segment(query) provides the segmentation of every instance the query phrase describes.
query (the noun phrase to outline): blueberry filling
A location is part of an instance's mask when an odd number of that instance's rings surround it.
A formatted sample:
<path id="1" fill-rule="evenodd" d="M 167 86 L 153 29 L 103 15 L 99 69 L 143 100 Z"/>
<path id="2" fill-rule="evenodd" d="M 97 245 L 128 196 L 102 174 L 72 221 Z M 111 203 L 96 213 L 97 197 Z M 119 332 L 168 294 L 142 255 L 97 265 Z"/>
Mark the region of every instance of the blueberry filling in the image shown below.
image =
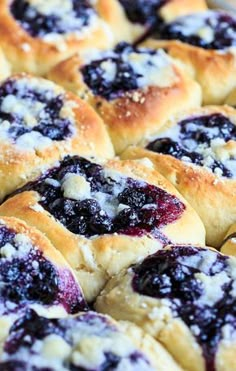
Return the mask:
<path id="1" fill-rule="evenodd" d="M 199 144 L 203 144 L 205 143 L 209 145 L 212 140 L 218 138 L 223 139 L 228 142 L 231 139 L 236 140 L 236 126 L 231 122 L 229 118 L 221 114 L 216 113 L 208 116 L 203 116 L 194 118 L 194 120 L 190 119 L 183 120 L 179 125 L 181 126 L 181 133 L 185 139 L 190 139 L 194 141 Z M 192 123 L 197 126 L 188 125 Z"/>
<path id="2" fill-rule="evenodd" d="M 27 0 L 14 0 L 10 7 L 11 12 L 14 18 L 19 22 L 26 32 L 27 32 L 33 37 L 37 37 L 42 38 L 50 34 L 64 34 L 72 32 L 80 31 L 85 27 L 90 25 L 92 17 L 96 15 L 95 11 L 90 4 L 90 1 L 86 0 L 69 0 L 67 6 L 64 8 L 62 3 L 58 2 L 59 7 L 50 8 L 50 4 L 47 4 L 48 8 L 39 4 L 31 5 Z"/>
<path id="3" fill-rule="evenodd" d="M 155 82 L 152 77 L 152 73 L 156 73 L 157 70 L 170 63 L 166 54 L 161 50 L 154 50 L 145 48 L 141 48 L 122 42 L 116 46 L 114 50 L 110 52 L 101 53 L 100 57 L 83 66 L 81 70 L 85 83 L 92 91 L 94 95 L 100 96 L 108 100 L 113 100 L 125 96 L 126 93 L 148 86 L 155 85 Z"/>
<path id="4" fill-rule="evenodd" d="M 236 18 L 226 13 L 210 11 L 205 13 L 195 14 L 188 16 L 182 17 L 171 23 L 162 26 L 160 32 L 160 36 L 162 39 L 173 40 L 178 40 L 199 47 L 206 49 L 212 49 L 219 50 L 236 46 Z"/>
<path id="5" fill-rule="evenodd" d="M 25 315 L 16 321 L 11 328 L 8 337 L 5 342 L 2 360 L 0 363 L 1 370 L 19 371 L 24 369 L 42 371 L 52 371 L 57 369 L 61 369 L 71 371 L 109 371 L 122 369 L 122 363 L 131 370 L 135 370 L 152 371 L 152 368 L 144 355 L 132 346 L 126 336 L 122 335 L 121 340 L 126 343 L 128 349 L 118 355 L 115 348 L 116 342 L 114 339 L 114 332 L 117 338 L 121 335 L 114 326 L 108 323 L 105 318 L 97 314 L 91 312 L 74 318 L 60 319 L 48 319 L 39 316 L 32 310 L 28 310 Z M 55 336 L 60 339 L 64 348 L 68 348 L 68 354 L 57 358 L 57 368 L 55 366 L 52 361 L 53 357 L 52 350 L 49 358 L 43 354 L 42 349 L 50 337 Z M 88 359 L 88 351 L 84 352 L 84 348 L 83 344 L 84 338 L 87 343 L 92 342 L 97 340 L 96 353 L 96 362 L 92 359 L 93 353 L 93 347 L 91 347 L 91 353 Z M 107 345 L 103 351 L 103 341 L 111 339 L 111 350 Z M 22 362 L 22 354 L 27 355 Z M 102 341 L 100 349 L 98 340 Z"/>
<path id="6" fill-rule="evenodd" d="M 148 233 L 158 237 L 160 235 L 159 231 L 162 227 L 179 219 L 185 208 L 184 204 L 176 197 L 155 186 L 130 178 L 120 176 L 118 172 L 113 175 L 112 171 L 104 170 L 101 166 L 84 159 L 76 156 L 72 157 L 67 156 L 61 163 L 60 166 L 51 170 L 36 181 L 28 184 L 17 192 L 35 190 L 42 196 L 40 204 L 73 233 L 83 235 L 88 237 L 116 232 L 129 235 L 139 236 Z M 88 190 L 87 194 L 77 197 L 66 193 L 66 182 L 70 181 L 70 176 L 74 185 L 78 179 L 84 183 Z M 81 190 L 81 182 L 78 189 L 78 195 Z"/>
<path id="7" fill-rule="evenodd" d="M 159 251 L 155 254 L 147 258 L 140 264 L 133 267 L 134 275 L 132 284 L 135 291 L 141 294 L 160 299 L 168 299 L 174 317 L 180 317 L 189 328 L 202 348 L 206 363 L 206 367 L 207 371 L 211 371 L 215 370 L 215 356 L 219 343 L 224 337 L 223 329 L 227 327 L 233 337 L 236 333 L 236 298 L 234 289 L 235 283 L 233 268 L 230 264 L 230 258 L 213 251 L 187 246 L 174 246 L 169 249 Z M 206 279 L 210 280 L 205 285 Z M 222 278 L 217 280 L 217 276 Z M 208 297 L 209 292 L 212 294 Z"/>
<path id="8" fill-rule="evenodd" d="M 57 271 L 53 265 L 44 257 L 42 252 L 34 248 L 29 239 L 24 240 L 25 236 L 17 234 L 15 232 L 4 225 L 0 225 L 0 277 L 2 284 L 0 290 L 0 308 L 1 314 L 6 314 L 12 312 L 16 313 L 19 309 L 27 307 L 31 304 L 52 305 L 62 305 L 68 313 L 75 313 L 86 308 L 86 306 L 79 288 L 70 272 L 65 270 Z"/>
<path id="9" fill-rule="evenodd" d="M 123 7 L 128 18 L 131 22 L 146 25 L 146 24 L 150 25 L 157 22 L 158 16 L 158 12 L 161 7 L 166 4 L 169 0 L 148 0 L 144 1 L 140 0 L 119 0 Z"/>
<path id="10" fill-rule="evenodd" d="M 15 80 L 12 78 L 3 83 L 0 87 L 0 131 L 5 132 L 12 140 L 16 140 L 25 134 L 37 133 L 52 140 L 61 141 L 72 135 L 72 123 L 70 119 L 61 117 L 61 111 L 65 103 L 63 94 L 57 95 L 47 87 L 40 88 L 40 81 L 39 84 L 39 88 L 35 89 L 31 81 L 24 78 L 19 80 Z M 28 87 L 25 86 L 28 80 Z"/>
<path id="11" fill-rule="evenodd" d="M 11 229 L 7 227 L 2 225 L 0 228 L 0 249 L 9 242 L 10 244 L 16 235 L 16 233 Z"/>
<path id="12" fill-rule="evenodd" d="M 236 140 L 236 126 L 225 116 L 217 113 L 212 115 L 189 118 L 178 123 L 177 127 L 169 130 L 163 134 L 163 136 L 148 144 L 147 149 L 148 149 L 154 152 L 170 155 L 178 159 L 186 161 L 201 166 L 206 166 L 214 172 L 226 177 L 231 178 L 235 176 L 235 172 L 234 165 L 235 159 L 231 158 L 223 163 L 214 155 L 214 143 L 223 145 L 230 140 Z M 213 150 L 210 153 L 209 150 Z"/>

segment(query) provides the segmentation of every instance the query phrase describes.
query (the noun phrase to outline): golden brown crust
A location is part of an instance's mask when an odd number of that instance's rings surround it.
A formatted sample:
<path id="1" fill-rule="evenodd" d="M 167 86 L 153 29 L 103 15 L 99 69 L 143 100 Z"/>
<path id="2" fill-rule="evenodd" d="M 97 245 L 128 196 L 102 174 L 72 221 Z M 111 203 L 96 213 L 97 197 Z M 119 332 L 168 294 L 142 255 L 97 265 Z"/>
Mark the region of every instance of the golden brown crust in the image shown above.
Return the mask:
<path id="1" fill-rule="evenodd" d="M 84 82 L 82 75 L 79 69 L 84 63 L 82 56 L 75 56 L 57 65 L 49 74 L 49 78 L 77 94 L 88 101 L 98 112 L 107 126 L 110 135 L 114 145 L 116 153 L 120 153 L 129 145 L 138 143 L 146 136 L 154 135 L 165 123 L 168 119 L 173 118 L 180 112 L 194 107 L 198 107 L 201 103 L 201 92 L 198 84 L 185 74 L 173 63 L 173 83 L 166 87 L 152 86 L 143 89 L 127 92 L 125 96 L 109 101 L 99 96 L 95 96 Z"/>
<path id="2" fill-rule="evenodd" d="M 156 44 L 158 47 L 165 48 L 172 57 L 180 61 L 185 72 L 187 72 L 201 85 L 203 94 L 203 104 L 220 104 L 224 103 L 228 95 L 236 87 L 236 54 L 230 51 L 220 52 L 213 50 L 208 50 L 178 41 L 164 41 L 148 40 L 143 45 L 151 47 Z"/>
<path id="3" fill-rule="evenodd" d="M 0 15 L 1 19 L 0 28 L 0 44 L 7 58 L 12 65 L 13 72 L 27 72 L 39 75 L 45 75 L 46 72 L 56 64 L 72 55 L 78 51 L 90 48 L 96 45 L 97 48 L 104 49 L 114 44 L 114 41 L 112 33 L 108 26 L 103 20 L 99 19 L 98 23 L 99 24 L 92 28 L 90 32 L 86 32 L 85 36 L 79 38 L 72 34 L 65 39 L 61 37 L 58 42 L 52 43 L 47 42 L 42 39 L 34 37 L 27 33 L 13 17 L 10 12 L 9 7 L 9 0 L 1 0 L 0 5 Z"/>
<path id="4" fill-rule="evenodd" d="M 181 319 L 174 316 L 167 304 L 165 300 L 157 299 L 135 292 L 132 287 L 132 280 L 134 273 L 129 271 L 124 270 L 110 280 L 98 297 L 95 303 L 95 307 L 98 312 L 105 313 L 111 316 L 117 320 L 127 320 L 133 322 L 156 339 L 161 342 L 185 370 L 194 371 L 206 371 L 205 361 L 203 357 L 201 348 L 187 326 Z M 234 352 L 236 344 L 232 341 L 229 342 L 222 340 L 216 355 L 216 371 L 230 371 L 234 369 L 230 367 L 235 364 Z"/>
<path id="5" fill-rule="evenodd" d="M 236 202 L 235 180 L 224 178 L 220 178 L 203 167 L 197 166 L 190 166 L 184 162 L 169 155 L 160 154 L 137 147 L 129 147 L 120 157 L 124 159 L 130 158 L 135 159 L 146 157 L 151 160 L 155 168 L 173 184 L 198 213 L 204 223 L 207 232 L 206 237 L 207 244 L 216 247 L 220 247 L 222 241 L 228 229 L 236 220 Z M 233 108 L 226 106 L 219 107 L 215 106 L 209 106 L 196 110 L 190 110 L 188 114 L 180 115 L 176 121 L 168 122 L 166 128 L 182 120 L 192 116 L 209 114 L 214 113 L 221 113 L 227 116 L 236 125 L 236 112 Z M 236 147 L 236 143 L 232 142 L 230 144 L 232 148 Z M 164 133 L 164 128 L 161 129 Z"/>
<path id="6" fill-rule="evenodd" d="M 162 247 L 162 243 L 155 239 L 150 234 L 143 237 L 133 237 L 115 234 L 111 235 L 103 235 L 89 239 L 74 234 L 70 232 L 61 224 L 38 204 L 39 196 L 36 192 L 31 192 L 19 194 L 7 200 L 0 208 L 0 215 L 4 215 L 9 216 L 14 215 L 19 218 L 24 220 L 29 224 L 35 226 L 47 236 L 67 260 L 74 270 L 76 274 L 88 300 L 93 300 L 97 295 L 109 278 L 134 262 L 156 251 Z M 205 231 L 201 221 L 197 215 L 172 186 L 160 175 L 155 171 L 143 165 L 137 161 L 126 161 L 110 160 L 106 166 L 107 168 L 119 171 L 120 173 L 138 179 L 144 180 L 149 183 L 157 186 L 176 196 L 185 203 L 186 208 L 182 215 L 177 221 L 162 228 L 162 232 L 175 243 L 189 243 L 204 244 L 205 235 Z"/>
<path id="7" fill-rule="evenodd" d="M 226 234 L 223 241 L 222 240 L 221 248 L 221 252 L 228 255 L 236 256 L 236 223 L 234 223 L 229 229 Z"/>
<path id="8" fill-rule="evenodd" d="M 14 143 L 5 140 L 4 138 L 0 139 L 1 146 L 0 153 L 0 182 L 1 186 L 0 193 L 0 199 L 2 199 L 8 194 L 15 190 L 19 186 L 23 184 L 33 177 L 38 175 L 56 161 L 61 159 L 68 154 L 78 154 L 87 157 L 95 157 L 101 160 L 113 157 L 114 154 L 112 144 L 102 121 L 96 113 L 88 104 L 69 92 L 65 92 L 62 88 L 54 85 L 58 92 L 65 95 L 65 102 L 70 108 L 73 104 L 72 110 L 74 118 L 76 132 L 72 136 L 60 141 L 53 141 L 46 147 L 36 149 L 20 148 Z M 46 80 L 39 78 L 35 78 L 28 75 L 23 74 L 13 76 L 15 80 L 25 77 L 30 80 L 42 82 Z"/>
<path id="9" fill-rule="evenodd" d="M 138 36 L 144 32 L 144 28 L 138 25 L 134 25 L 128 21 L 123 8 L 119 2 L 119 0 L 98 0 L 96 7 L 99 13 L 103 15 L 103 19 L 108 23 L 112 30 L 114 38 L 116 43 L 120 41 L 124 41 L 131 42 L 135 40 Z"/>

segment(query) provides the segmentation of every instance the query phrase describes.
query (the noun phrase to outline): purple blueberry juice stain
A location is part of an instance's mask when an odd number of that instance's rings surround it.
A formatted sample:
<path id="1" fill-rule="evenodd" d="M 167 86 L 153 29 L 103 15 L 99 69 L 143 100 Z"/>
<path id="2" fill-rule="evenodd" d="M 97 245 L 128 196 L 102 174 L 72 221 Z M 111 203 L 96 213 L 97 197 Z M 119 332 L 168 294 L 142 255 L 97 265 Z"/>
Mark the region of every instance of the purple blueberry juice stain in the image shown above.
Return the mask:
<path id="1" fill-rule="evenodd" d="M 68 137 L 72 136 L 73 132 L 73 122 L 68 118 L 62 118 L 60 115 L 61 110 L 65 102 L 63 94 L 59 95 L 55 95 L 53 91 L 43 90 L 45 89 L 35 90 L 31 86 L 31 82 L 29 79 L 29 87 L 21 86 L 21 82 L 25 81 L 25 77 L 20 80 L 16 80 L 13 78 L 8 78 L 0 87 L 0 127 L 7 122 L 9 126 L 7 130 L 7 134 L 11 139 L 15 141 L 24 134 L 31 133 L 37 133 L 52 140 L 59 141 L 65 140 Z M 35 125 L 30 124 L 27 122 L 28 116 L 23 114 L 23 107 L 21 112 L 10 112 L 15 111 L 9 108 L 13 98 L 21 102 L 26 110 L 31 122 L 37 120 Z M 38 103 L 42 108 L 36 113 L 32 111 Z M 16 106 L 16 100 L 14 104 Z"/>
<path id="2" fill-rule="evenodd" d="M 0 225 L 0 276 L 2 284 L 0 290 L 0 301 L 1 315 L 13 313 L 28 307 L 32 304 L 37 304 L 46 306 L 55 305 L 62 305 L 68 313 L 75 313 L 81 310 L 85 310 L 87 307 L 80 289 L 70 271 L 63 269 L 57 270 L 43 255 L 43 253 L 32 246 L 24 246 L 23 243 L 19 245 L 15 239 L 17 236 L 16 232 L 4 225 Z M 8 252 L 11 256 L 5 253 L 6 247 Z"/>
<path id="3" fill-rule="evenodd" d="M 18 193 L 32 190 L 38 192 L 41 196 L 40 204 L 67 228 L 70 232 L 88 237 L 116 233 L 134 236 L 142 236 L 148 233 L 160 240 L 167 243 L 171 242 L 161 233 L 161 228 L 169 224 L 174 222 L 180 218 L 185 209 L 185 205 L 176 197 L 153 185 L 127 177 L 127 178 L 120 176 L 115 179 L 105 173 L 104 169 L 99 165 L 77 156 L 71 157 L 67 156 L 60 164 L 59 167 L 51 169 L 37 180 L 28 184 L 16 192 Z M 63 178 L 69 174 L 76 174 L 83 177 L 90 184 L 91 192 L 89 198 L 78 200 L 72 199 L 64 196 L 64 192 L 62 188 Z M 110 211 L 111 204 L 113 208 L 112 214 Z M 122 205 L 121 211 L 118 205 Z M 104 200 L 104 205 L 100 199 Z"/>
<path id="4" fill-rule="evenodd" d="M 160 30 L 160 38 L 168 40 L 178 40 L 201 48 L 217 50 L 225 49 L 236 46 L 236 18 L 227 13 L 210 11 L 204 13 L 194 14 L 187 16 L 181 17 L 175 21 L 163 25 Z M 201 26 L 199 30 L 204 27 L 209 27 L 213 34 L 213 38 L 207 38 L 201 37 L 197 30 L 194 29 L 194 25 L 200 24 L 198 23 L 201 22 Z"/>
<path id="5" fill-rule="evenodd" d="M 85 64 L 81 69 L 84 80 L 86 84 L 92 91 L 94 95 L 102 97 L 109 101 L 119 98 L 124 97 L 127 92 L 131 92 L 143 87 L 140 82 L 146 73 L 149 73 L 148 69 L 155 67 L 155 58 L 161 57 L 161 51 L 137 47 L 124 42 L 117 45 L 113 51 L 107 53 L 103 53 L 104 55 L 95 60 L 91 61 L 89 64 Z M 148 58 L 143 66 L 145 69 L 143 73 L 136 69 L 129 58 L 134 53 L 135 53 L 141 56 L 147 56 Z M 107 77 L 104 68 L 104 64 L 109 63 L 111 72 L 111 76 Z M 156 68 L 160 68 L 160 66 L 156 66 Z"/>
<path id="6" fill-rule="evenodd" d="M 49 360 L 43 356 L 39 349 L 40 343 L 42 344 L 48 336 L 55 335 L 65 341 L 69 346 L 72 355 L 73 348 L 78 348 L 78 352 L 81 352 L 79 345 L 84 336 L 87 340 L 91 336 L 91 342 L 94 337 L 106 340 L 115 334 L 119 334 L 116 328 L 111 324 L 101 315 L 89 312 L 74 318 L 58 319 L 49 319 L 39 316 L 32 310 L 27 310 L 25 314 L 16 321 L 12 326 L 4 345 L 3 356 L 4 359 L 0 362 L 0 368 L 4 371 L 18 371 L 24 369 L 31 371 L 53 371 L 54 369 L 51 365 Z M 124 355 L 117 355 L 115 349 L 112 349 L 104 351 L 98 347 L 96 351 L 101 353 L 103 360 L 98 366 L 85 367 L 81 361 L 74 360 L 73 357 L 66 357 L 61 360 L 61 368 L 70 371 L 108 371 L 117 370 L 124 358 L 133 370 L 138 370 L 141 365 L 143 370 L 149 371 L 153 370 L 145 356 L 139 351 L 135 349 Z M 28 361 L 22 361 L 21 356 L 21 352 L 24 348 L 24 354 L 28 355 Z M 40 367 L 41 360 L 44 366 Z"/>
<path id="7" fill-rule="evenodd" d="M 95 11 L 88 0 L 70 0 L 71 4 L 71 9 L 68 10 L 56 8 L 47 14 L 25 0 L 14 0 L 10 7 L 11 12 L 14 18 L 19 22 L 23 29 L 33 37 L 43 38 L 49 34 L 63 34 L 80 31 L 84 28 L 90 25 L 92 18 L 97 15 Z"/>
<path id="8" fill-rule="evenodd" d="M 136 265 L 132 268 L 134 272 L 134 277 L 132 282 L 133 290 L 143 295 L 159 299 L 169 299 L 173 317 L 180 317 L 192 332 L 201 348 L 205 359 L 207 371 L 215 371 L 215 358 L 218 346 L 223 337 L 222 329 L 226 326 L 230 326 L 231 332 L 236 333 L 236 298 L 233 291 L 235 281 L 230 262 L 230 258 L 206 249 L 200 249 L 189 246 L 172 246 L 171 249 L 161 250 L 145 259 L 141 264 Z M 217 298 L 214 303 L 209 304 L 202 299 L 205 292 L 205 288 L 203 282 L 196 276 L 200 273 L 204 273 L 207 276 L 212 278 L 216 275 L 225 272 L 227 279 L 221 285 L 222 295 Z M 194 332 L 195 327 L 198 331 Z"/>
<path id="9" fill-rule="evenodd" d="M 151 25 L 159 20 L 158 13 L 161 7 L 166 4 L 169 0 L 148 0 L 144 1 L 140 0 L 119 0 L 124 9 L 127 16 L 130 21 L 134 23 L 138 23 L 144 25 Z"/>
<path id="10" fill-rule="evenodd" d="M 211 115 L 188 118 L 178 123 L 178 127 L 176 131 L 174 128 L 167 131 L 168 135 L 166 137 L 164 132 L 162 137 L 158 138 L 152 142 L 148 144 L 146 148 L 154 152 L 172 156 L 180 160 L 184 158 L 189 160 L 189 162 L 200 166 L 204 166 L 205 162 L 203 154 L 199 152 L 199 146 L 203 145 L 207 148 L 211 147 L 211 142 L 217 139 L 221 139 L 226 143 L 230 140 L 236 140 L 236 126 L 224 115 L 216 113 Z M 216 169 L 220 169 L 224 177 L 232 178 L 236 175 L 219 160 L 214 159 L 208 167 L 214 172 Z"/>

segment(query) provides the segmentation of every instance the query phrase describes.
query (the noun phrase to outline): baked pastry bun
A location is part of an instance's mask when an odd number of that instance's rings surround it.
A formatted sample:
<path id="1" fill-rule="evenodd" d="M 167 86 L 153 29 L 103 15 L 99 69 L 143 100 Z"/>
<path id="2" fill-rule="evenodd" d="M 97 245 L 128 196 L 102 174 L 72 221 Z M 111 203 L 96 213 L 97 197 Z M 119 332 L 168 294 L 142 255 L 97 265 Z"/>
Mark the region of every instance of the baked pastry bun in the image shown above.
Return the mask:
<path id="1" fill-rule="evenodd" d="M 95 306 L 97 310 L 111 315 L 115 318 L 133 321 L 162 343 L 184 369 L 191 371 L 230 371 L 235 370 L 235 360 L 236 342 L 235 311 L 236 293 L 234 289 L 236 283 L 235 279 L 236 259 L 221 254 L 214 250 L 190 246 L 172 246 L 166 247 L 111 279 L 103 291 L 97 299 Z"/>
<path id="2" fill-rule="evenodd" d="M 121 40 L 121 35 L 123 40 L 131 42 L 151 34 L 157 30 L 158 30 L 163 21 L 170 21 L 178 16 L 199 11 L 205 11 L 207 8 L 205 0 L 195 0 L 191 2 L 188 0 L 143 0 L 145 1 L 137 0 L 109 0 L 109 6 L 107 0 L 100 0 L 100 7 L 104 9 L 103 14 L 106 21 L 111 25 L 114 35 Z"/>
<path id="3" fill-rule="evenodd" d="M 172 22 L 168 23 L 161 29 L 159 37 L 165 41 L 158 41 L 159 47 L 165 48 L 169 54 L 183 63 L 185 70 L 200 83 L 203 93 L 203 102 L 206 104 L 219 104 L 223 103 L 228 95 L 236 86 L 236 17 L 231 14 L 221 11 L 211 10 L 211 11 L 196 13 L 179 18 Z M 148 47 L 152 47 L 153 41 L 148 41 L 144 45 Z"/>
<path id="4" fill-rule="evenodd" d="M 236 194 L 235 190 L 236 180 L 236 110 L 228 106 L 207 106 L 196 110 L 191 110 L 183 115 L 179 115 L 178 119 L 171 121 L 161 130 L 156 138 L 152 138 L 143 142 L 143 148 L 131 147 L 122 154 L 122 159 L 129 158 L 135 159 L 146 157 L 150 159 L 157 170 L 171 182 L 199 214 L 206 228 L 207 244 L 219 247 L 229 227 L 236 222 Z"/>
<path id="5" fill-rule="evenodd" d="M 10 77 L 0 85 L 0 185 L 0 199 L 14 190 L 21 184 L 40 173 L 46 167 L 63 157 L 68 153 L 89 156 L 95 156 L 99 159 L 113 157 L 113 148 L 103 123 L 100 118 L 89 105 L 64 90 L 50 81 L 22 74 Z"/>
<path id="6" fill-rule="evenodd" d="M 8 218 L 2 217 L 0 221 L 0 278 L 1 282 L 0 291 L 0 341 L 6 334 L 9 328 L 18 315 L 22 314 L 27 308 L 32 308 L 38 313 L 48 317 L 63 317 L 70 313 L 75 313 L 87 309 L 81 289 L 71 269 L 68 264 L 62 256 L 52 245 L 49 240 L 33 227 L 29 227 L 22 221 L 15 218 Z"/>
<path id="7" fill-rule="evenodd" d="M 48 319 L 37 314 L 32 310 L 28 310 L 24 316 L 20 318 L 13 324 L 3 345 L 3 350 L 1 356 L 0 366 L 1 370 L 34 370 L 34 369 L 71 371 L 76 370 L 87 371 L 91 370 L 98 371 L 103 371 L 107 370 L 112 371 L 124 370 L 137 371 L 152 371 L 157 370 L 164 371 L 168 370 L 175 371 L 182 371 L 163 347 L 148 335 L 143 333 L 138 327 L 124 322 L 119 324 L 107 316 L 93 312 L 81 313 L 76 316 L 63 319 Z"/>
<path id="8" fill-rule="evenodd" d="M 199 85 L 191 79 L 178 68 L 173 60 L 162 50 L 155 48 L 141 48 L 125 43 L 119 43 L 115 49 L 104 52 L 95 51 L 85 54 L 76 55 L 55 67 L 49 74 L 49 78 L 77 94 L 94 106 L 103 119 L 108 129 L 117 153 L 119 153 L 129 145 L 138 143 L 144 136 L 154 134 L 169 118 L 186 109 L 199 106 L 201 102 L 201 93 Z"/>
<path id="9" fill-rule="evenodd" d="M 165 40 L 158 42 L 159 47 L 164 48 L 173 57 L 179 60 L 184 65 L 184 70 L 197 80 L 202 87 L 204 104 L 219 104 L 224 103 L 226 98 L 236 85 L 236 56 L 235 52 L 236 44 L 236 17 L 227 13 L 220 11 L 212 11 L 196 13 L 179 18 L 175 21 L 166 24 L 162 29 L 158 37 Z M 151 40 L 144 43 L 144 46 L 151 48 L 153 41 Z"/>
<path id="10" fill-rule="evenodd" d="M 16 195 L 8 199 L 0 208 L 0 215 L 14 215 L 37 227 L 51 240 L 53 244 L 63 255 L 75 271 L 86 297 L 90 301 L 94 299 L 109 278 L 124 268 L 159 249 L 171 241 L 175 243 L 197 243 L 204 244 L 205 236 L 205 231 L 202 223 L 198 216 L 179 194 L 172 185 L 154 170 L 150 162 L 128 161 L 111 160 L 104 167 L 79 157 L 72 157 L 68 156 L 56 167 L 49 170 L 39 178 L 20 189 Z"/>
<path id="11" fill-rule="evenodd" d="M 115 41 L 111 30 L 107 23 L 102 19 L 102 15 L 97 10 L 93 0 L 88 0 L 78 1 L 72 0 L 1 0 L 0 5 L 0 15 L 1 19 L 0 30 L 0 44 L 7 58 L 12 65 L 14 72 L 27 72 L 39 75 L 44 75 L 54 65 L 60 61 L 72 55 L 79 50 L 89 49 L 95 45 L 99 48 L 104 49 L 113 45 Z"/>

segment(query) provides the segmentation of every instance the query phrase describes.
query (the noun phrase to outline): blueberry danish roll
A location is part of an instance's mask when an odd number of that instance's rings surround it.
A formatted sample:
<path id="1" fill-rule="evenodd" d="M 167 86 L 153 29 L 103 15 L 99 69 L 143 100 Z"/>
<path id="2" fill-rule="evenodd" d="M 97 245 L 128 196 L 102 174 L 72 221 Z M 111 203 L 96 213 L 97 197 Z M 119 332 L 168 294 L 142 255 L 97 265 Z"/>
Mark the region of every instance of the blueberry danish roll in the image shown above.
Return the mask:
<path id="1" fill-rule="evenodd" d="M 126 323 L 117 323 L 109 317 L 93 312 L 81 313 L 76 316 L 63 319 L 48 319 L 39 315 L 32 310 L 28 310 L 25 315 L 16 320 L 10 329 L 9 333 L 3 345 L 3 350 L 1 356 L 0 366 L 1 370 L 34 370 L 89 371 L 117 371 L 122 370 L 137 371 L 164 371 L 168 370 L 175 371 L 181 371 L 181 370 L 165 349 L 148 335 L 143 333 L 140 329 L 133 325 Z"/>
<path id="2" fill-rule="evenodd" d="M 0 221 L 0 330 L 0 341 L 6 334 L 13 321 L 28 308 L 34 309 L 38 313 L 47 317 L 64 317 L 69 313 L 73 314 L 87 309 L 80 287 L 71 269 L 60 253 L 55 249 L 47 238 L 34 228 L 27 226 L 24 222 L 14 218 L 8 218 L 2 217 Z"/>
<path id="3" fill-rule="evenodd" d="M 213 11 L 201 12 L 184 16 L 164 25 L 160 31 L 159 38 L 165 41 L 159 41 L 158 46 L 166 49 L 171 56 L 181 61 L 185 67 L 185 71 L 187 72 L 199 82 L 202 87 L 203 93 L 203 100 L 205 104 L 219 104 L 224 103 L 227 96 L 236 86 L 236 16 L 225 12 Z M 151 41 L 144 44 L 152 48 L 153 42 Z"/>
<path id="4" fill-rule="evenodd" d="M 188 108 L 198 107 L 201 102 L 201 93 L 199 85 L 179 69 L 173 60 L 161 49 L 136 47 L 126 43 L 120 43 L 113 50 L 105 51 L 95 51 L 84 54 L 76 55 L 61 63 L 50 72 L 49 77 L 53 80 L 87 100 L 99 113 L 107 126 L 115 147 L 116 152 L 119 153 L 129 145 L 138 143 L 144 136 L 153 134 L 164 124 L 167 119 Z"/>
<path id="5" fill-rule="evenodd" d="M 89 301 L 95 297 L 110 277 L 139 259 L 157 250 L 171 241 L 175 243 L 197 243 L 204 244 L 205 232 L 203 225 L 198 216 L 180 195 L 173 186 L 154 170 L 150 162 L 112 160 L 103 167 L 77 156 L 73 157 L 68 156 L 60 164 L 49 170 L 33 182 L 28 183 L 0 207 L 0 215 L 14 215 L 35 226 L 47 236 L 75 270 L 86 296 Z"/>
<path id="6" fill-rule="evenodd" d="M 181 246 L 171 245 L 148 257 L 142 262 L 132 266 L 127 270 L 112 278 L 98 298 L 95 307 L 100 311 L 110 314 L 117 319 L 131 320 L 140 326 L 162 343 L 184 369 L 191 371 L 235 371 L 236 331 L 236 259 L 219 253 L 213 249 L 190 246 Z"/>
<path id="7" fill-rule="evenodd" d="M 111 29 L 103 19 L 97 8 L 99 0 L 95 2 L 92 0 L 1 0 L 0 5 L 0 15 L 1 19 L 0 28 L 0 44 L 7 58 L 12 65 L 13 71 L 18 72 L 22 71 L 40 75 L 44 75 L 51 67 L 60 61 L 72 55 L 79 50 L 88 49 L 95 45 L 99 48 L 103 49 L 112 46 L 115 41 Z"/>
<path id="8" fill-rule="evenodd" d="M 102 159 L 112 157 L 113 151 L 108 135 L 100 118 L 89 106 L 70 93 L 65 92 L 62 88 L 47 80 L 22 74 L 11 77 L 0 85 L 0 199 L 14 190 L 22 183 L 26 182 L 30 177 L 38 174 L 46 167 L 63 157 L 68 153 L 89 156 L 95 156 Z"/>
<path id="9" fill-rule="evenodd" d="M 142 145 L 146 148 L 131 147 L 123 153 L 122 158 L 137 158 L 148 157 L 153 163 L 156 169 L 169 180 L 188 201 L 198 213 L 203 221 L 206 228 L 208 245 L 219 247 L 229 227 L 236 222 L 236 194 L 235 189 L 236 181 L 236 110 L 228 106 L 207 106 L 181 115 L 175 120 L 171 121 L 163 128 L 156 137 L 145 141 Z"/>

